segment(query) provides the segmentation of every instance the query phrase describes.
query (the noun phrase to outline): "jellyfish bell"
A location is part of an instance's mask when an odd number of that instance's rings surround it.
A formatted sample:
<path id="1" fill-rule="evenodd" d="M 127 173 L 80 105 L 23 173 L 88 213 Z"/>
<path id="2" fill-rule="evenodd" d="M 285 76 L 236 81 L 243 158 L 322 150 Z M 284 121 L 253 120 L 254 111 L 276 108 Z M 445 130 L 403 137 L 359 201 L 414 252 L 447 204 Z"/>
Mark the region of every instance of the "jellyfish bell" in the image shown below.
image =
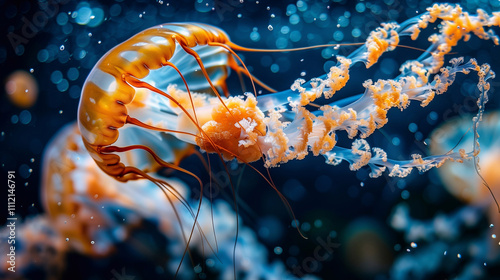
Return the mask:
<path id="1" fill-rule="evenodd" d="M 9 100 L 16 106 L 20 108 L 29 108 L 33 106 L 37 99 L 38 95 L 38 85 L 34 77 L 29 73 L 23 70 L 16 70 L 7 77 L 5 81 L 5 91 Z"/>

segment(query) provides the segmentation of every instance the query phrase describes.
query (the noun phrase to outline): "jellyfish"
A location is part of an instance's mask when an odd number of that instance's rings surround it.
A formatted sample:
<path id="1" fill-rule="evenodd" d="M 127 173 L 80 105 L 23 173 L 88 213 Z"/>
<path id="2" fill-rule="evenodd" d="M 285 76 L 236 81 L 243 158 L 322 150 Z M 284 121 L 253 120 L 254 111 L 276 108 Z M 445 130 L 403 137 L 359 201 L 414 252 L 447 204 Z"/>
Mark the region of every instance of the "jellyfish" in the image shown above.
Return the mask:
<path id="1" fill-rule="evenodd" d="M 469 160 L 462 164 L 450 163 L 443 166 L 438 172 L 447 190 L 456 197 L 468 204 L 478 204 L 476 205 L 488 204 L 491 198 L 491 194 L 488 188 L 484 187 L 483 182 L 480 177 L 469 172 L 475 172 L 474 163 Z M 499 175 L 496 171 L 499 163 L 500 143 L 497 136 L 500 130 L 500 116 L 498 111 L 492 111 L 484 115 L 481 126 L 477 129 L 480 136 L 480 142 L 483 154 L 480 160 L 480 173 L 496 198 L 500 195 L 499 191 L 500 181 Z M 450 150 L 457 144 L 461 147 L 465 147 L 473 142 L 474 138 L 469 132 L 471 128 L 465 120 L 470 116 L 466 115 L 449 120 L 434 130 L 431 139 L 430 149 L 432 153 L 444 153 Z M 492 217 L 496 216 L 497 209 L 493 206 L 491 210 Z"/>
<path id="2" fill-rule="evenodd" d="M 5 85 L 5 91 L 9 100 L 15 105 L 20 108 L 28 108 L 33 106 L 37 99 L 38 95 L 38 86 L 36 81 L 33 76 L 29 73 L 23 70 L 16 70 L 6 78 Z"/>
<path id="3" fill-rule="evenodd" d="M 121 183 L 102 173 L 97 167 L 84 148 L 79 131 L 75 124 L 71 124 L 64 127 L 53 139 L 46 149 L 44 157 L 42 187 L 42 202 L 47 213 L 60 233 L 71 241 L 70 245 L 72 249 L 82 254 L 99 257 L 108 255 L 113 252 L 114 245 L 126 239 L 134 228 L 140 217 L 150 215 L 155 210 L 165 213 L 169 213 L 171 209 L 157 209 L 169 205 L 160 189 L 156 189 L 152 192 L 148 191 L 148 183 L 144 181 L 137 181 L 126 187 Z M 177 194 L 182 195 L 183 183 L 175 180 L 166 180 L 172 185 L 176 185 Z M 170 219 L 165 219 L 159 227 L 166 232 L 171 228 Z M 135 211 L 118 211 L 117 201 L 125 209 L 132 209 Z M 145 192 L 150 194 L 150 198 L 139 195 Z M 122 216 L 126 217 L 127 221 L 125 223 Z M 147 200 L 140 200 L 141 196 Z M 113 210 L 118 212 L 112 214 Z"/>
<path id="4" fill-rule="evenodd" d="M 499 194 L 498 160 L 499 156 L 499 146 L 498 134 L 500 130 L 500 115 L 498 111 L 491 111 L 484 114 L 481 126 L 476 130 L 480 136 L 479 141 L 482 152 L 478 169 L 473 159 L 466 160 L 462 163 L 448 162 L 436 171 L 440 180 L 448 192 L 465 204 L 449 213 L 440 213 L 431 219 L 423 220 L 411 216 L 408 205 L 401 203 L 394 208 L 390 223 L 392 227 L 404 233 L 406 241 L 419 244 L 417 249 L 410 248 L 411 252 L 398 257 L 393 265 L 391 273 L 394 280 L 411 276 L 417 279 L 425 279 L 437 274 L 442 270 L 449 270 L 458 271 L 456 277 L 460 279 L 475 278 L 486 278 L 491 275 L 490 268 L 498 267 L 500 260 L 500 246 L 497 238 L 500 215 L 492 197 L 498 198 Z M 431 136 L 430 149 L 431 153 L 445 153 L 455 147 L 463 149 L 471 145 L 475 141 L 475 134 L 471 132 L 470 115 L 465 114 L 450 119 L 434 130 Z M 468 236 L 469 232 L 479 232 L 474 237 Z M 439 265 L 446 262 L 447 266 Z"/>
<path id="5" fill-rule="evenodd" d="M 470 160 L 461 165 L 450 163 L 445 165 L 439 172 L 440 177 L 446 189 L 453 195 L 469 205 L 484 208 L 487 213 L 488 219 L 491 226 L 487 232 L 489 237 L 494 236 L 500 233 L 495 225 L 500 225 L 500 211 L 496 204 L 492 202 L 492 197 L 496 199 L 500 196 L 500 174 L 498 173 L 500 161 L 500 143 L 498 136 L 500 129 L 500 113 L 496 110 L 483 115 L 482 125 L 478 128 L 479 138 L 483 154 L 480 159 L 478 173 L 480 176 L 475 175 L 476 167 L 474 162 Z M 435 130 L 432 135 L 431 152 L 441 152 L 447 149 L 452 149 L 451 141 L 457 141 L 459 147 L 463 147 L 475 140 L 472 134 L 467 133 L 470 128 L 465 121 L 465 116 L 452 119 L 446 122 Z M 496 238 L 486 238 L 490 240 L 489 257 L 495 259 L 500 257 L 500 247 Z"/>
<path id="6" fill-rule="evenodd" d="M 488 14 L 481 10 L 474 14 L 465 13 L 459 5 L 435 4 L 425 13 L 401 23 L 385 23 L 371 33 L 363 44 L 349 55 L 334 57 L 337 63 L 325 75 L 306 81 L 298 78 L 287 90 L 275 91 L 262 83 L 250 72 L 237 53 L 248 51 L 259 52 L 278 51 L 246 48 L 231 42 L 228 35 L 219 28 L 200 23 L 178 23 L 164 24 L 144 30 L 111 50 L 100 59 L 90 73 L 83 87 L 78 112 L 78 122 L 85 147 L 102 171 L 121 182 L 149 179 L 166 193 L 176 193 L 175 188 L 156 173 L 163 168 L 181 171 L 197 180 L 203 194 L 203 184 L 198 175 L 176 164 L 174 155 L 166 143 L 169 135 L 208 154 L 215 154 L 223 163 L 232 160 L 245 164 L 260 161 L 265 168 L 277 167 L 290 161 L 303 159 L 309 154 L 325 157 L 327 164 L 336 165 L 343 161 L 349 162 L 352 171 L 366 166 L 371 169 L 370 177 L 379 177 L 386 171 L 390 176 L 405 177 L 415 168 L 422 173 L 447 161 L 460 161 L 476 157 L 480 151 L 476 140 L 468 151 L 462 149 L 425 157 L 416 153 L 408 160 L 391 160 L 385 151 L 377 147 L 371 147 L 366 139 L 389 122 L 387 114 L 391 108 L 406 109 L 411 101 L 417 101 L 426 106 L 438 95 L 445 93 L 460 75 L 476 75 L 478 79 L 478 113 L 471 121 L 475 134 L 488 100 L 489 81 L 496 76 L 488 64 L 479 64 L 475 59 L 465 60 L 460 57 L 445 59 L 459 42 L 468 40 L 473 36 L 500 44 L 491 27 L 500 25 L 500 13 Z M 363 84 L 365 92 L 334 101 L 335 94 L 343 89 L 350 79 L 351 66 L 361 62 L 368 68 L 376 64 L 383 53 L 400 49 L 400 38 L 407 36 L 413 41 L 422 36 L 421 31 L 440 23 L 435 32 L 427 37 L 430 45 L 420 56 L 403 64 L 400 68 L 401 74 L 392 79 L 366 80 Z M 251 82 L 264 88 L 268 93 L 229 91 L 226 80 L 231 70 L 247 77 Z M 194 235 L 203 201 L 201 195 L 188 238 L 188 245 Z M 278 194 L 288 209 L 292 209 L 285 198 L 277 189 L 268 173 L 259 173 Z M 353 145 L 347 148 L 337 145 L 337 138 L 346 133 Z M 313 46 L 295 50 L 300 51 L 308 48 L 329 46 Z M 235 188 L 232 196 L 236 200 Z"/>
<path id="7" fill-rule="evenodd" d="M 405 177 L 416 167 L 421 173 L 448 160 L 460 161 L 478 154 L 477 144 L 470 152 L 461 151 L 428 157 L 416 154 L 408 161 L 389 160 L 385 151 L 369 145 L 365 138 L 388 123 L 387 112 L 391 108 L 405 109 L 411 100 L 419 101 L 425 107 L 435 96 L 446 92 L 458 75 L 476 73 L 481 94 L 478 99 L 478 114 L 473 121 L 477 127 L 488 99 L 489 81 L 495 74 L 487 64 L 480 65 L 473 59 L 465 61 L 461 58 L 452 59 L 449 66 L 445 66 L 445 56 L 462 40 L 467 41 L 472 35 L 498 43 L 498 38 L 490 27 L 499 25 L 499 13 L 489 15 L 480 9 L 475 16 L 465 12 L 459 5 L 435 4 L 426 13 L 399 24 L 387 23 L 373 31 L 359 48 L 346 57 L 336 56 L 337 63 L 327 74 L 307 81 L 298 78 L 289 90 L 259 95 L 249 93 L 225 97 L 219 93 L 220 89 L 227 93 L 226 78 L 231 69 L 244 74 L 257 83 L 261 84 L 247 69 L 235 51 L 276 51 L 245 48 L 232 43 L 222 30 L 205 24 L 164 24 L 145 30 L 109 51 L 96 65 L 89 75 L 83 88 L 79 108 L 79 125 L 86 147 L 99 166 L 108 174 L 122 181 L 140 178 L 155 180 L 153 172 L 162 167 L 176 169 L 198 178 L 196 175 L 171 163 L 170 152 L 162 147 L 162 137 L 169 134 L 208 153 L 214 153 L 226 161 L 235 159 L 246 164 L 262 159 L 265 167 L 275 167 L 292 160 L 300 160 L 310 153 L 324 156 L 328 164 L 336 165 L 345 159 L 353 171 L 367 165 L 371 170 L 370 177 L 377 177 L 387 170 L 390 176 Z M 349 79 L 349 68 L 360 61 L 368 67 L 375 65 L 382 53 L 397 50 L 401 36 L 409 36 L 415 41 L 423 28 L 440 21 L 438 32 L 428 36 L 431 46 L 417 58 L 401 65 L 401 74 L 393 79 L 373 81 L 368 79 L 363 83 L 366 92 L 322 105 L 313 103 L 320 98 L 330 99 L 345 86 Z M 356 137 L 350 149 L 336 145 L 339 131 L 345 131 L 351 139 Z M 128 158 L 142 158 L 139 165 L 129 165 Z"/>
<path id="8" fill-rule="evenodd" d="M 192 269 L 183 268 L 176 272 L 182 260 L 194 218 L 194 209 L 198 204 L 189 197 L 189 187 L 177 178 L 162 178 L 176 191 L 165 194 L 150 180 L 137 180 L 126 183 L 115 180 L 100 169 L 87 152 L 76 123 L 71 123 L 62 128 L 47 147 L 44 156 L 42 192 L 42 201 L 52 227 L 70 250 L 86 256 L 108 258 L 120 253 L 119 245 L 131 247 L 145 258 L 152 258 L 155 262 L 166 259 L 166 263 L 160 265 L 165 267 L 170 275 L 176 274 L 178 278 L 189 279 L 194 278 L 194 273 L 212 275 L 218 279 L 227 279 L 232 277 L 234 270 L 245 279 L 275 279 L 289 274 L 285 269 L 284 264 L 278 261 L 271 263 L 267 263 L 267 250 L 257 239 L 254 231 L 242 224 L 236 224 L 235 213 L 228 202 L 223 200 L 203 201 L 201 215 L 196 223 L 197 233 L 193 234 L 188 246 L 192 255 L 202 256 L 206 266 L 194 262 Z M 145 227 L 145 221 L 155 225 L 147 231 L 157 231 L 169 241 L 164 248 L 157 248 L 158 244 L 150 244 L 151 237 L 142 239 L 134 233 Z M 238 246 L 234 249 L 234 238 L 237 226 L 239 230 L 238 239 Z M 176 140 L 172 139 L 172 150 L 176 149 Z M 315 279 L 310 275 L 302 279 Z"/>

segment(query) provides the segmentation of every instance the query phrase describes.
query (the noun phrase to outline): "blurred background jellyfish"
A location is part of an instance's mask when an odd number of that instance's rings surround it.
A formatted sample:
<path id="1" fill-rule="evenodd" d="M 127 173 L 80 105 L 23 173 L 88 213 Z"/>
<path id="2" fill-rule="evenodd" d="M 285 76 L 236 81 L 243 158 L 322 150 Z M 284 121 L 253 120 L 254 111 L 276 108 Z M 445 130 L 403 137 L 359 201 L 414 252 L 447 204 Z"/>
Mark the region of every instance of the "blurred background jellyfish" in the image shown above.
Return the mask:
<path id="1" fill-rule="evenodd" d="M 23 70 L 17 70 L 8 76 L 5 82 L 5 91 L 9 100 L 16 106 L 23 109 L 32 107 L 36 101 L 38 96 L 38 85 L 34 77 L 29 73 Z"/>
<path id="2" fill-rule="evenodd" d="M 219 199 L 212 202 L 205 201 L 201 206 L 200 215 L 196 222 L 196 229 L 191 237 L 191 229 L 198 203 L 189 198 L 189 188 L 180 180 L 173 178 L 164 179 L 175 191 L 165 193 L 149 180 L 140 180 L 127 183 L 119 182 L 108 176 L 96 165 L 86 150 L 75 123 L 65 126 L 54 138 L 47 148 L 45 154 L 42 190 L 43 202 L 50 224 L 60 240 L 64 240 L 65 249 L 85 256 L 113 258 L 127 251 L 133 251 L 136 258 L 145 258 L 156 264 L 165 275 L 174 275 L 180 264 L 189 239 L 190 260 L 183 260 L 189 263 L 182 266 L 178 276 L 184 279 L 191 279 L 196 275 L 201 278 L 214 279 L 230 279 L 233 275 L 233 265 L 241 279 L 277 279 L 288 274 L 282 262 L 267 263 L 267 250 L 258 241 L 255 233 L 249 228 L 241 224 L 237 225 L 235 213 L 227 202 Z M 233 242 L 239 226 L 237 245 Z"/>
<path id="3" fill-rule="evenodd" d="M 482 122 L 478 131 L 480 135 L 481 155 L 478 169 L 480 176 L 476 173 L 475 164 L 473 160 L 466 161 L 462 164 L 453 162 L 447 163 L 437 170 L 439 177 L 447 191 L 466 205 L 448 214 L 442 213 L 429 220 L 421 220 L 411 216 L 408 205 L 402 204 L 395 207 L 391 220 L 391 225 L 396 229 L 404 232 L 406 241 L 411 242 L 409 250 L 413 252 L 400 256 L 396 261 L 391 271 L 394 279 L 410 277 L 417 279 L 426 279 L 447 271 L 456 270 L 458 265 L 463 267 L 457 274 L 457 279 L 488 279 L 489 275 L 498 273 L 498 264 L 500 260 L 500 243 L 497 237 L 499 233 L 500 215 L 495 199 L 500 196 L 500 177 L 499 173 L 500 145 L 499 137 L 500 133 L 500 112 L 492 111 L 483 116 Z M 445 153 L 454 148 L 464 148 L 472 144 L 474 140 L 474 135 L 471 131 L 470 116 L 466 115 L 450 119 L 434 130 L 431 136 L 430 150 L 434 153 Z M 477 232 L 476 236 L 470 236 L 470 232 Z"/>
<path id="4" fill-rule="evenodd" d="M 447 190 L 456 197 L 468 204 L 473 205 L 483 206 L 489 209 L 492 224 L 495 219 L 500 219 L 500 215 L 498 215 L 498 209 L 492 199 L 493 194 L 497 199 L 500 195 L 500 175 L 499 171 L 500 163 L 500 113 L 497 111 L 491 111 L 483 117 L 481 124 L 478 130 L 481 152 L 481 156 L 479 160 L 480 169 L 478 170 L 486 183 L 488 184 L 491 191 L 484 185 L 482 178 L 477 175 L 474 164 L 471 160 L 464 162 L 464 164 L 454 163 L 445 164 L 438 172 Z M 451 119 L 437 128 L 431 135 L 431 142 L 430 149 L 431 153 L 445 153 L 457 146 L 456 148 L 463 148 L 471 145 L 474 139 L 474 135 L 470 132 L 471 126 L 467 124 L 466 119 L 471 116 L 464 116 Z"/>

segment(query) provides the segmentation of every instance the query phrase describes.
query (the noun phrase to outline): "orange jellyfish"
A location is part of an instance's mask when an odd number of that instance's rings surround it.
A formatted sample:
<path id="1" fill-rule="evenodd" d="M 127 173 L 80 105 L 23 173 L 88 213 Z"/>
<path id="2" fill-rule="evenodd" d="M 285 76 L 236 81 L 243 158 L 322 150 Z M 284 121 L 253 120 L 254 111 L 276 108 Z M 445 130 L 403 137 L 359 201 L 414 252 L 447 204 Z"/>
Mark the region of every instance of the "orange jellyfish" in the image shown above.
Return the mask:
<path id="1" fill-rule="evenodd" d="M 169 193 L 166 198 L 159 188 L 151 188 L 151 182 L 145 180 L 129 182 L 127 186 L 123 183 L 115 180 L 100 170 L 85 149 L 76 123 L 66 126 L 56 135 L 46 149 L 44 157 L 42 185 L 42 203 L 53 225 L 61 235 L 68 239 L 70 248 L 82 254 L 94 256 L 105 256 L 114 251 L 116 243 L 126 240 L 132 231 L 139 226 L 140 217 L 155 217 L 156 213 L 163 213 L 165 218 L 159 221 L 159 229 L 167 235 L 173 235 L 175 219 L 175 214 L 169 215 L 173 207 L 177 207 L 186 195 L 187 188 L 179 180 L 171 179 L 163 179 L 170 185 L 175 187 L 175 193 Z M 127 215 L 126 209 L 133 209 L 133 213 Z M 119 215 L 126 217 L 126 221 L 118 219 Z M 124 209 L 121 214 L 119 208 Z M 148 196 L 142 195 L 147 192 Z"/>
<path id="2" fill-rule="evenodd" d="M 5 90 L 7 94 L 8 99 L 16 106 L 20 108 L 28 108 L 33 106 L 37 99 L 38 95 L 38 86 L 36 81 L 33 76 L 29 73 L 23 70 L 17 70 L 8 76 L 5 82 Z"/>
<path id="3" fill-rule="evenodd" d="M 499 171 L 500 161 L 500 141 L 498 137 L 500 133 L 500 114 L 497 110 L 486 114 L 483 117 L 482 123 L 478 130 L 480 137 L 478 141 L 481 145 L 482 155 L 479 162 L 471 160 L 466 161 L 462 164 L 450 163 L 444 165 L 439 170 L 440 177 L 443 182 L 446 189 L 454 196 L 472 206 L 480 206 L 485 208 L 491 225 L 489 229 L 487 238 L 490 239 L 491 244 L 488 251 L 489 259 L 500 258 L 500 245 L 496 237 L 497 233 L 500 237 L 500 208 L 498 208 L 498 204 L 492 203 L 492 196 L 496 199 L 500 198 L 500 175 Z M 469 118 L 465 116 L 452 119 L 446 122 L 435 130 L 431 137 L 431 152 L 442 153 L 450 150 L 459 143 L 457 148 L 464 148 L 471 145 L 475 141 L 476 135 L 469 133 L 470 127 L 467 123 Z"/>
<path id="4" fill-rule="evenodd" d="M 446 274 L 462 279 L 495 279 L 500 261 L 500 244 L 498 240 L 500 217 L 498 205 L 492 202 L 500 195 L 500 177 L 499 173 L 500 143 L 498 136 L 500 132 L 500 113 L 496 110 L 483 114 L 481 125 L 477 129 L 477 133 L 473 132 L 470 123 L 471 115 L 465 115 L 449 119 L 431 133 L 430 149 L 431 153 L 446 153 L 453 149 L 465 149 L 478 142 L 481 148 L 481 159 L 469 158 L 462 163 L 448 162 L 438 169 L 439 178 L 448 192 L 466 204 L 447 213 L 439 213 L 429 219 L 413 218 L 408 204 L 401 203 L 394 207 L 390 223 L 393 228 L 404 233 L 405 239 L 412 246 L 404 253 L 399 255 L 391 269 L 391 278 L 398 279 L 414 278 L 419 279 L 427 279 Z"/>
<path id="5" fill-rule="evenodd" d="M 217 279 L 231 279 L 233 270 L 249 279 L 258 278 L 271 279 L 289 274 L 281 262 L 267 263 L 267 248 L 259 243 L 253 230 L 236 222 L 233 218 L 235 214 L 228 203 L 222 200 L 205 201 L 200 205 L 202 209 L 200 219 L 196 220 L 197 231 L 188 242 L 187 237 L 195 217 L 192 208 L 196 207 L 196 201 L 189 200 L 189 187 L 177 178 L 162 178 L 172 189 L 166 194 L 152 182 L 148 180 L 136 180 L 126 183 L 118 181 L 104 173 L 95 163 L 86 150 L 76 123 L 66 126 L 57 134 L 46 149 L 44 156 L 42 190 L 42 201 L 48 217 L 44 219 L 57 234 L 58 242 L 64 240 L 65 249 L 94 257 L 110 257 L 114 254 L 120 253 L 118 244 L 132 248 L 140 258 L 150 257 L 161 266 L 167 267 L 169 275 L 174 273 L 177 265 L 181 264 L 186 245 L 190 251 L 204 257 L 210 265 L 202 268 L 221 276 Z M 168 245 L 163 248 L 149 248 L 140 237 L 134 236 L 134 231 L 142 229 L 144 220 L 153 223 L 161 234 L 168 240 Z M 180 269 L 176 275 L 183 279 L 193 279 L 193 269 Z M 163 145 L 175 151 L 175 139 Z M 240 244 L 235 249 L 233 239 L 237 231 Z M 151 244 L 152 236 L 146 236 L 147 244 Z M 203 267 L 193 262 L 193 267 Z"/>
<path id="6" fill-rule="evenodd" d="M 487 64 L 479 65 L 474 59 L 464 63 L 462 58 L 452 59 L 450 66 L 442 67 L 445 63 L 444 57 L 462 40 L 467 41 L 473 34 L 482 39 L 490 39 L 498 45 L 498 38 L 489 27 L 500 25 L 500 13 L 489 15 L 481 10 L 475 15 L 467 14 L 459 5 L 435 4 L 425 13 L 399 24 L 387 23 L 371 32 L 365 43 L 347 57 L 337 56 L 337 63 L 327 74 L 309 81 L 298 79 L 289 90 L 257 96 L 251 94 L 222 97 L 218 89 L 227 90 L 225 79 L 232 68 L 258 82 L 246 69 L 245 65 L 236 65 L 239 58 L 234 51 L 276 51 L 250 49 L 235 45 L 222 30 L 205 24 L 187 23 L 164 24 L 147 29 L 109 51 L 93 68 L 83 87 L 78 114 L 79 125 L 86 147 L 99 166 L 108 174 L 122 181 L 141 178 L 147 178 L 161 185 L 161 180 L 154 179 L 152 173 L 161 166 L 180 170 L 197 178 L 194 174 L 171 163 L 171 154 L 162 148 L 162 137 L 169 133 L 181 140 L 198 146 L 207 153 L 215 153 L 225 160 L 235 159 L 247 163 L 262 159 L 266 167 L 274 167 L 291 160 L 302 159 L 311 152 L 315 155 L 323 155 L 329 164 L 337 164 L 343 160 L 350 162 L 353 171 L 368 165 L 372 170 L 371 177 L 378 177 L 386 170 L 393 176 L 405 177 L 415 168 L 422 172 L 441 165 L 445 160 L 457 160 L 478 155 L 476 147 L 470 152 L 458 152 L 424 158 L 420 155 L 413 155 L 410 161 L 397 161 L 388 159 L 386 153 L 378 148 L 371 148 L 365 138 L 388 123 L 387 111 L 394 107 L 404 110 L 412 99 L 420 102 L 424 107 L 437 95 L 446 92 L 458 74 L 476 73 L 479 77 L 478 85 L 480 89 L 478 120 L 484 110 L 490 85 L 487 81 L 495 76 Z M 383 53 L 397 49 L 401 36 L 409 36 L 416 41 L 421 31 L 439 20 L 440 24 L 438 31 L 428 37 L 431 45 L 421 56 L 402 65 L 400 75 L 393 79 L 373 81 L 369 79 L 364 82 L 365 93 L 320 106 L 314 103 L 320 97 L 331 98 L 349 82 L 349 68 L 357 62 L 363 62 L 368 68 L 375 64 Z M 345 130 L 350 138 L 358 137 L 350 149 L 336 146 L 336 133 Z M 136 166 L 128 163 L 130 158 L 141 159 Z M 214 95 L 193 92 L 212 90 Z"/>

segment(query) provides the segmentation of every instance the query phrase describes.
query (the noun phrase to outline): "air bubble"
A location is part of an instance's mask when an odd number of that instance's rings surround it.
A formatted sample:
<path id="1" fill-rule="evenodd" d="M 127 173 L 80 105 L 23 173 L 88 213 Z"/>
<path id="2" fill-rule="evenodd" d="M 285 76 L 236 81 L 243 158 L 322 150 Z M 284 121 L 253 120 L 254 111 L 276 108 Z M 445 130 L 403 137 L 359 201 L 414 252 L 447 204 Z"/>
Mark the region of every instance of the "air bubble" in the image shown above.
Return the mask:
<path id="1" fill-rule="evenodd" d="M 274 252 L 277 256 L 278 255 L 282 254 L 283 250 L 281 247 L 278 246 L 274 248 Z"/>

